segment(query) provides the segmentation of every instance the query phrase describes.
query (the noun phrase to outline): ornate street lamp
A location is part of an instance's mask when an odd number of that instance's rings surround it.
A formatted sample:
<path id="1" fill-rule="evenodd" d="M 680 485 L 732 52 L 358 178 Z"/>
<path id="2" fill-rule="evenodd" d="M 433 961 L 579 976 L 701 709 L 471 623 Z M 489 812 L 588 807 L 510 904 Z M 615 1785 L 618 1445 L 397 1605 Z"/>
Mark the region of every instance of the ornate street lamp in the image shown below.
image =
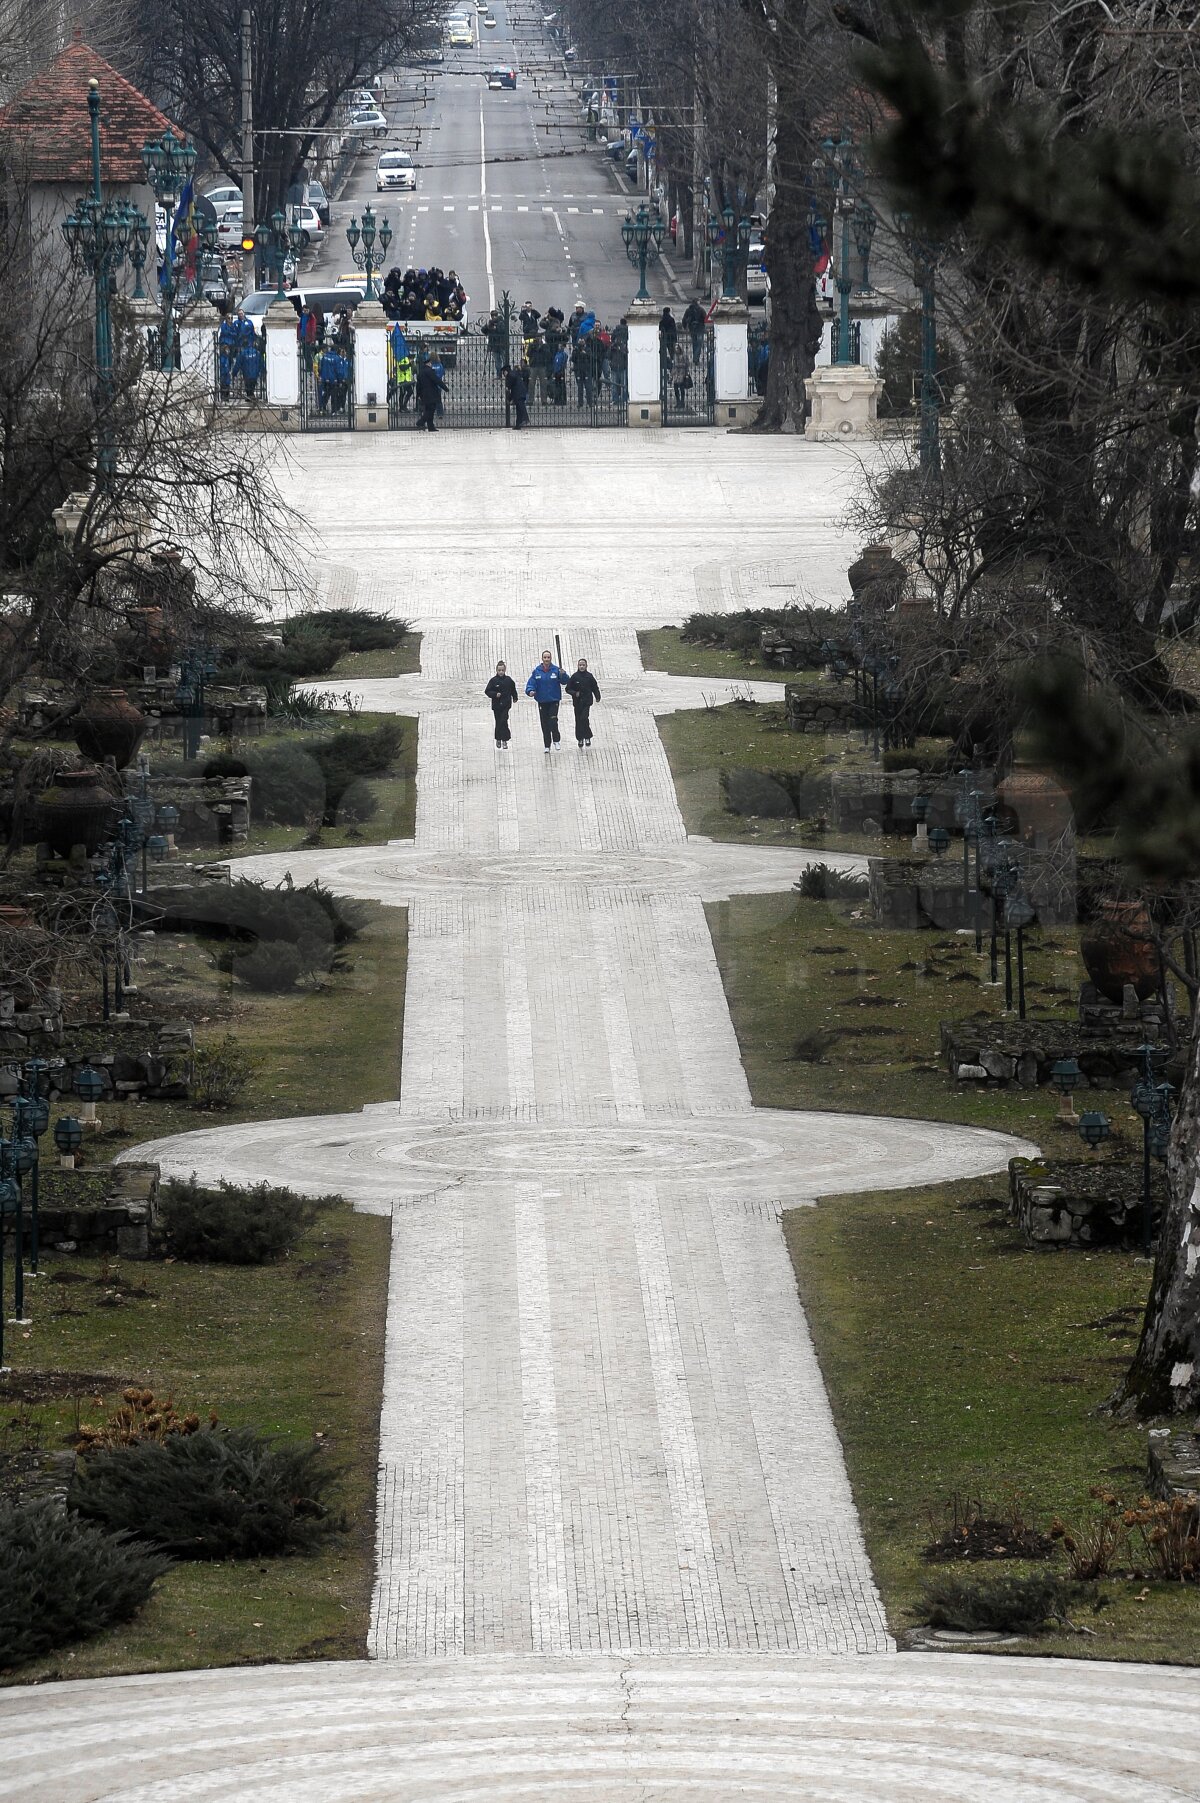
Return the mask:
<path id="1" fill-rule="evenodd" d="M 864 199 L 859 205 L 854 216 L 854 229 L 855 243 L 861 266 L 861 274 L 858 293 L 871 293 L 870 268 L 870 255 L 877 222 L 877 216 L 874 207 Z"/>
<path id="2" fill-rule="evenodd" d="M 1165 1157 L 1170 1134 L 1173 1086 L 1168 1083 L 1155 1083 L 1155 1064 L 1165 1056 L 1159 1048 L 1146 1042 L 1137 1049 L 1141 1065 L 1139 1076 L 1130 1094 L 1131 1107 L 1141 1116 L 1143 1127 L 1143 1194 L 1141 1238 L 1143 1252 L 1149 1255 L 1153 1241 L 1153 1209 L 1151 1191 L 1151 1156 Z"/>
<path id="3" fill-rule="evenodd" d="M 1059 1093 L 1059 1122 L 1075 1128 L 1078 1120 L 1072 1098 L 1073 1092 L 1083 1080 L 1083 1073 L 1074 1057 L 1056 1060 L 1051 1067 L 1050 1080 Z"/>
<path id="4" fill-rule="evenodd" d="M 146 141 L 141 153 L 146 180 L 164 210 L 166 221 L 164 261 L 160 280 L 163 321 L 159 337 L 159 367 L 169 371 L 175 368 L 175 333 L 174 306 L 176 293 L 175 228 L 177 207 L 190 185 L 197 160 L 197 152 L 193 142 L 179 138 L 169 130 L 164 130 L 160 139 Z"/>
<path id="5" fill-rule="evenodd" d="M 256 227 L 255 237 L 259 255 L 268 265 L 274 267 L 276 279 L 276 301 L 285 300 L 284 277 L 284 265 L 288 255 L 298 256 L 304 247 L 305 233 L 298 219 L 289 225 L 283 210 L 277 207 L 269 220 Z"/>
<path id="6" fill-rule="evenodd" d="M 355 264 L 365 269 L 367 282 L 365 299 L 369 301 L 377 298 L 374 283 L 374 274 L 382 267 L 393 235 L 387 217 L 377 228 L 373 208 L 369 205 L 363 208 L 361 228 L 357 218 L 352 217 L 345 233 Z M 374 254 L 377 237 L 380 249 L 379 258 Z"/>
<path id="7" fill-rule="evenodd" d="M 840 125 L 838 138 L 828 137 L 822 141 L 822 155 L 818 160 L 818 166 L 824 176 L 828 192 L 828 213 L 832 240 L 834 219 L 841 217 L 841 239 L 837 281 L 839 300 L 839 325 L 833 360 L 835 365 L 843 366 L 852 364 L 849 302 L 853 286 L 850 267 L 850 243 L 855 201 L 851 183 L 854 167 L 852 156 L 853 140 Z"/>
<path id="8" fill-rule="evenodd" d="M 921 350 L 921 372 L 919 418 L 919 456 L 921 470 L 934 471 L 940 466 L 939 409 L 941 398 L 937 376 L 936 275 L 938 252 L 937 244 L 917 232 L 911 215 L 903 212 L 896 217 L 898 226 L 912 258 L 914 284 L 918 290 L 921 302 L 920 346 Z"/>
<path id="9" fill-rule="evenodd" d="M 659 259 L 661 245 L 666 227 L 656 208 L 652 214 L 644 201 L 639 206 L 636 217 L 627 214 L 621 228 L 621 235 L 629 261 L 639 268 L 639 287 L 634 301 L 647 302 L 651 299 L 646 283 L 647 265 Z"/>
<path id="10" fill-rule="evenodd" d="M 935 826 L 928 831 L 928 840 L 929 846 L 935 858 L 939 859 L 944 856 L 950 845 L 950 835 L 947 829 L 941 826 Z"/>
<path id="11" fill-rule="evenodd" d="M 1111 1129 L 1108 1117 L 1101 1111 L 1084 1112 L 1079 1121 L 1079 1132 L 1084 1141 L 1094 1150 L 1109 1136 Z"/>
<path id="12" fill-rule="evenodd" d="M 124 202 L 104 204 L 101 185 L 100 130 L 101 99 L 98 82 L 94 77 L 89 81 L 88 104 L 91 140 L 91 190 L 62 221 L 61 230 L 73 262 L 92 276 L 95 300 L 95 352 L 97 375 L 97 434 L 96 483 L 103 488 L 111 479 L 115 465 L 111 418 L 113 357 L 110 302 L 116 272 L 121 266 L 130 243 L 132 209 Z"/>
<path id="13" fill-rule="evenodd" d="M 59 1154 L 60 1169 L 72 1171 L 75 1167 L 75 1156 L 81 1146 L 83 1137 L 83 1128 L 79 1120 L 72 1116 L 61 1116 L 54 1126 L 54 1141 Z"/>
<path id="14" fill-rule="evenodd" d="M 732 205 L 726 204 L 719 219 L 710 214 L 706 223 L 705 234 L 711 248 L 721 245 L 722 263 L 722 299 L 738 299 L 737 278 L 738 270 L 747 252 L 752 230 L 750 221 L 745 216 L 735 222 L 735 213 Z"/>
<path id="15" fill-rule="evenodd" d="M 1009 929 L 1016 929 L 1016 958 L 1019 1020 L 1026 1020 L 1025 968 L 1024 961 L 1024 932 L 1036 919 L 1036 908 L 1018 887 L 1007 896 L 1005 906 L 1006 952 L 1007 959 Z M 1007 1006 L 1011 1006 L 1011 969 L 1008 970 L 1008 992 Z"/>
<path id="16" fill-rule="evenodd" d="M 104 1092 L 105 1086 L 103 1078 L 93 1067 L 87 1065 L 77 1073 L 74 1083 L 74 1090 L 83 1103 L 82 1123 L 85 1128 L 97 1126 L 96 1104 Z"/>

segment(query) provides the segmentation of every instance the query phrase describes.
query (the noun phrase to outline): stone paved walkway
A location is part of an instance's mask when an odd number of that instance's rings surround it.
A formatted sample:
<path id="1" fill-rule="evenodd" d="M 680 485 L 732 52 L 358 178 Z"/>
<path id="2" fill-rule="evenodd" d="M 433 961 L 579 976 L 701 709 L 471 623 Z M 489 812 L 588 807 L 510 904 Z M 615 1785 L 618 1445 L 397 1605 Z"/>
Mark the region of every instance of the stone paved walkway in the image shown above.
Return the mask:
<path id="1" fill-rule="evenodd" d="M 50 1685 L 0 1696 L 0 1796 L 28 1803 L 201 1803 L 592 1799 L 605 1803 L 791 1798 L 833 1803 L 1166 1803 L 1200 1795 L 1200 1680 L 1194 1671 L 894 1653 L 859 1532 L 838 1443 L 780 1233 L 780 1210 L 844 1191 L 999 1169 L 1015 1145 L 999 1136 L 919 1123 L 752 1110 L 701 901 L 791 885 L 804 854 L 687 841 L 652 714 L 703 702 L 705 686 L 641 677 L 631 623 L 766 598 L 783 570 L 830 596 L 831 519 L 852 468 L 838 452 L 722 439 L 667 447 L 665 433 L 643 447 L 536 442 L 516 453 L 481 439 L 479 458 L 504 457 L 516 491 L 484 489 L 469 528 L 446 530 L 454 468 L 447 435 L 407 472 L 401 527 L 363 538 L 365 516 L 386 517 L 391 447 L 314 441 L 295 450 L 298 495 L 348 472 L 321 593 L 422 616 L 423 674 L 371 692 L 372 703 L 421 713 L 415 843 L 243 865 L 409 906 L 410 958 L 400 1102 L 345 1116 L 213 1130 L 159 1146 L 168 1168 L 341 1190 L 394 1223 L 372 1661 Z M 557 623 L 567 657 L 590 656 L 605 692 L 594 751 L 542 754 L 530 705 L 501 757 L 477 689 L 500 654 L 521 675 Z M 550 516 L 587 502 L 587 527 L 564 548 Z M 649 512 L 655 527 L 614 539 L 614 522 Z M 752 547 L 728 528 L 749 518 L 761 528 Z"/>
<path id="2" fill-rule="evenodd" d="M 393 1269 L 379 1502 L 379 1569 L 371 1647 L 377 1656 L 712 1652 L 875 1653 L 892 1646 L 866 1560 L 836 1438 L 779 1231 L 779 1209 L 831 1192 L 1000 1168 L 1014 1144 L 1001 1136 L 917 1123 L 753 1112 L 700 897 L 791 885 L 805 854 L 688 843 L 653 716 L 658 707 L 701 703 L 696 687 L 643 680 L 632 630 L 571 633 L 570 655 L 587 654 L 602 678 L 594 749 L 543 753 L 532 703 L 522 703 L 510 752 L 497 753 L 479 689 L 501 652 L 523 674 L 542 648 L 536 631 L 432 629 L 423 637 L 423 673 L 373 697 L 420 711 L 418 814 L 413 846 L 250 860 L 238 868 L 277 880 L 285 873 L 410 906 L 401 1103 L 353 1118 L 214 1130 L 161 1149 L 166 1163 L 251 1177 L 264 1171 L 393 1211 Z"/>

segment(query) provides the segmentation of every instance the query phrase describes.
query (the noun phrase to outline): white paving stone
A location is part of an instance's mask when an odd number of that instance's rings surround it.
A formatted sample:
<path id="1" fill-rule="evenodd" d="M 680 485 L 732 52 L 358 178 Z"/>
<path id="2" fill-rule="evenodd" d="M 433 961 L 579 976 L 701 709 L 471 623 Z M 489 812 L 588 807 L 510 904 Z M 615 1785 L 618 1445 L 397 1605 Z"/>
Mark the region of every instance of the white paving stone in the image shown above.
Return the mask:
<path id="1" fill-rule="evenodd" d="M 695 686 L 639 677 L 632 624 L 771 597 L 790 572 L 818 599 L 835 598 L 846 551 L 832 522 L 855 466 L 843 451 L 719 437 L 634 442 L 539 434 L 524 442 L 481 438 L 468 489 L 449 434 L 416 456 L 398 440 L 311 440 L 292 452 L 303 492 L 345 475 L 318 588 L 327 600 L 419 616 L 426 628 L 422 676 L 370 688 L 370 705 L 421 713 L 415 843 L 251 861 L 243 869 L 408 905 L 410 953 L 400 1099 L 359 1114 L 215 1129 L 154 1147 L 167 1169 L 344 1191 L 359 1207 L 391 1214 L 393 1235 L 370 1663 L 52 1685 L 0 1699 L 0 1797 L 88 1799 L 545 1799 L 569 1795 L 620 1803 L 756 1797 L 939 1803 L 1143 1803 L 1197 1795 L 1200 1689 L 1195 1673 L 978 1658 L 847 1658 L 894 1651 L 865 1553 L 833 1424 L 781 1237 L 780 1210 L 825 1196 L 1000 1169 L 1020 1142 L 977 1131 L 905 1121 L 752 1110 L 701 900 L 791 885 L 805 853 L 704 844 L 685 837 L 652 715 L 703 701 Z M 605 686 L 594 753 L 542 755 L 529 709 L 498 756 L 478 690 L 501 654 L 519 679 L 556 624 Z M 402 479 L 405 505 L 381 512 L 380 497 Z"/>

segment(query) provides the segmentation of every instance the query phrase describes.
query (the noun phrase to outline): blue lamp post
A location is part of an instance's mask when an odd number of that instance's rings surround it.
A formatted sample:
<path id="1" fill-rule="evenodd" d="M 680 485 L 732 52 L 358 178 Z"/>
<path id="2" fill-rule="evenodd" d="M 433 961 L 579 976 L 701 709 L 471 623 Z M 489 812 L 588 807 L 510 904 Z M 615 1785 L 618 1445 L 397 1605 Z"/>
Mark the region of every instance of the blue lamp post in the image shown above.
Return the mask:
<path id="1" fill-rule="evenodd" d="M 15 1217 L 19 1223 L 21 1201 L 20 1189 L 15 1177 L 8 1174 L 5 1153 L 6 1142 L 0 1140 L 0 1371 L 9 1369 L 4 1363 L 4 1333 L 6 1314 L 4 1303 L 4 1262 L 5 1220 Z"/>
<path id="2" fill-rule="evenodd" d="M 852 364 L 850 316 L 850 298 L 853 287 L 850 263 L 851 233 L 855 202 L 851 186 L 853 140 L 840 125 L 837 138 L 829 137 L 822 140 L 822 165 L 828 184 L 828 214 L 832 239 L 835 218 L 841 220 L 841 229 L 837 281 L 839 300 L 839 321 L 833 364 L 844 366 Z"/>
<path id="3" fill-rule="evenodd" d="M 79 1120 L 72 1116 L 61 1116 L 55 1124 L 53 1137 L 59 1156 L 61 1169 L 70 1170 L 75 1169 L 75 1156 L 81 1146 L 83 1137 L 83 1127 Z"/>
<path id="4" fill-rule="evenodd" d="M 97 485 L 104 488 L 111 480 L 116 463 L 112 432 L 113 354 L 110 301 L 116 273 L 125 259 L 134 225 L 141 215 L 124 201 L 104 203 L 101 182 L 100 127 L 101 99 L 97 79 L 89 80 L 88 103 L 91 143 L 91 190 L 62 221 L 61 230 L 73 262 L 92 276 L 94 287 L 94 335 L 97 382 L 97 432 L 96 473 Z"/>
<path id="5" fill-rule="evenodd" d="M 345 234 L 357 267 L 365 268 L 366 278 L 365 300 L 377 299 L 373 280 L 376 273 L 382 267 L 393 235 L 387 218 L 377 227 L 373 208 L 368 205 L 363 208 L 361 227 L 357 217 L 352 217 Z M 375 249 L 377 238 L 379 246 L 378 257 Z"/>
<path id="6" fill-rule="evenodd" d="M 99 1072 L 88 1064 L 77 1073 L 74 1083 L 74 1090 L 83 1103 L 82 1123 L 85 1128 L 97 1126 L 96 1104 L 104 1092 L 105 1083 Z"/>
<path id="7" fill-rule="evenodd" d="M 1143 1253 L 1150 1254 L 1153 1242 L 1153 1207 L 1151 1191 L 1151 1156 L 1165 1159 L 1171 1127 L 1173 1086 L 1165 1082 L 1155 1083 L 1155 1065 L 1164 1055 L 1159 1048 L 1147 1043 L 1139 1047 L 1140 1073 L 1130 1095 L 1131 1105 L 1141 1118 L 1143 1126 L 1143 1182 L 1141 1240 Z"/>
<path id="8" fill-rule="evenodd" d="M 166 234 L 164 258 L 160 280 L 163 315 L 163 323 L 159 338 L 160 367 L 166 371 L 176 368 L 176 344 L 174 309 L 177 287 L 177 274 L 175 258 L 175 214 L 177 206 L 189 190 L 197 159 L 197 150 L 190 140 L 182 140 L 169 130 L 165 130 L 160 139 L 147 141 L 143 147 L 142 158 L 147 183 L 153 190 L 166 215 Z"/>
<path id="9" fill-rule="evenodd" d="M 629 262 L 637 266 L 639 274 L 639 288 L 635 298 L 635 302 L 647 302 L 651 299 L 646 283 L 647 265 L 658 260 L 665 229 L 664 223 L 656 208 L 652 214 L 646 204 L 641 202 L 635 217 L 627 214 L 621 228 L 621 235 Z"/>

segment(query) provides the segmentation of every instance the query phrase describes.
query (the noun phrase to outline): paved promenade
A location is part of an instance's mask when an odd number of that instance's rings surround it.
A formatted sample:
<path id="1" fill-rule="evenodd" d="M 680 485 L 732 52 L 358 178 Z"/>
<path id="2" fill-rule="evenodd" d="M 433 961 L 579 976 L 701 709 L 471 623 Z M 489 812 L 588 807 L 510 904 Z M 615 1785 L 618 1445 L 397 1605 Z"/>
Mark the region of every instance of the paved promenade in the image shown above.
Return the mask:
<path id="1" fill-rule="evenodd" d="M 653 713 L 704 702 L 696 688 L 643 677 L 625 607 L 634 571 L 607 582 L 608 612 L 586 630 L 566 613 L 462 625 L 431 593 L 420 677 L 372 687 L 372 703 L 420 712 L 418 818 L 413 844 L 247 861 L 246 873 L 324 882 L 410 909 L 401 1098 L 358 1115 L 210 1130 L 158 1145 L 168 1169 L 340 1189 L 359 1206 L 391 1215 L 393 1239 L 370 1662 L 57 1685 L 0 1700 L 0 1796 L 66 1803 L 102 1799 L 545 1799 L 571 1795 L 612 1803 L 744 1798 L 943 1803 L 1151 1803 L 1198 1794 L 1200 1689 L 1195 1673 L 896 1653 L 863 1545 L 838 1441 L 783 1243 L 780 1211 L 844 1192 L 998 1170 L 1020 1143 L 969 1128 L 753 1110 L 701 900 L 791 885 L 805 854 L 687 841 Z M 593 750 L 543 753 L 532 703 L 520 703 L 511 752 L 496 753 L 481 687 L 499 655 L 520 681 L 557 624 L 566 657 L 592 658 L 603 690 Z M 371 567 L 344 597 L 412 612 L 406 583 Z M 481 614 L 480 573 L 463 552 L 457 607 Z M 829 485 L 835 461 L 799 460 Z M 677 558 L 672 617 L 687 575 Z"/>

